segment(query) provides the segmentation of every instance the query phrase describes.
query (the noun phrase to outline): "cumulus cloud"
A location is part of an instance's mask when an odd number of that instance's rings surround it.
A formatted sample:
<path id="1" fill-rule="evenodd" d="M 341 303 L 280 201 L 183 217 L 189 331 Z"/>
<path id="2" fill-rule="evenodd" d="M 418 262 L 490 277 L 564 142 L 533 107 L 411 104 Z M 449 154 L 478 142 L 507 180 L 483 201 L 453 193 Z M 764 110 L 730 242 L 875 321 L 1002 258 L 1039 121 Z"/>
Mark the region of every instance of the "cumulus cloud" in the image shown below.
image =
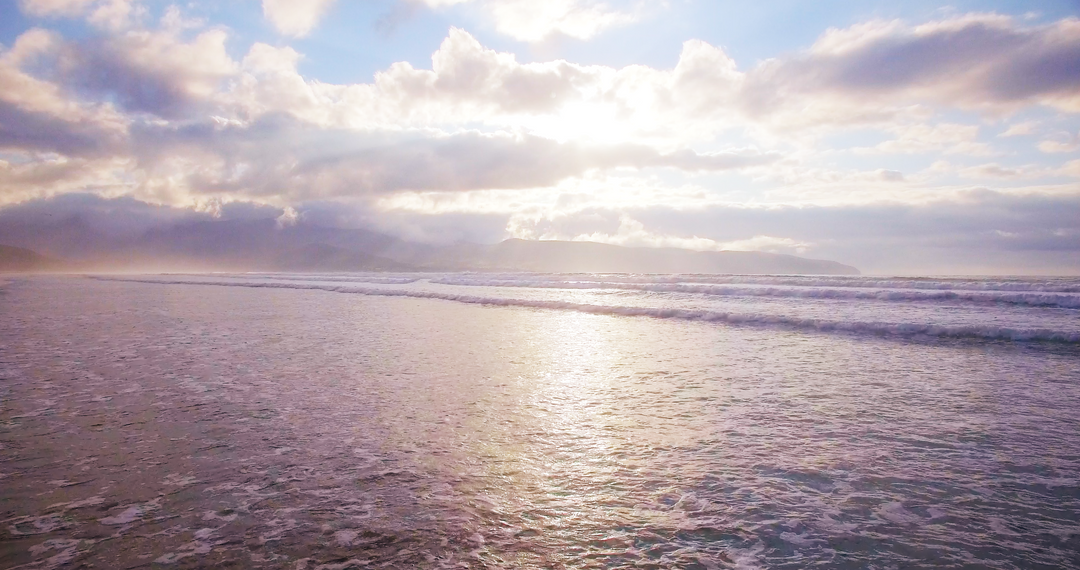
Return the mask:
<path id="1" fill-rule="evenodd" d="M 885 84 L 870 97 L 833 76 L 833 83 L 823 82 L 831 74 L 805 71 L 823 65 L 822 58 L 853 58 L 890 38 L 870 28 L 862 42 L 821 41 L 824 46 L 789 60 L 774 60 L 743 72 L 723 50 L 699 41 L 686 42 L 675 68 L 666 71 L 635 65 L 619 69 L 557 61 L 522 64 L 512 55 L 485 48 L 466 31 L 454 28 L 433 56 L 431 69 L 418 69 L 402 61 L 377 74 L 373 83 L 336 85 L 305 79 L 295 67 L 301 56 L 292 48 L 255 44 L 240 63 L 230 59 L 225 49 L 226 31 L 208 30 L 187 41 L 176 30 L 136 31 L 71 46 L 67 80 L 101 95 L 110 94 L 129 109 L 174 118 L 204 102 L 217 107 L 212 114 L 247 121 L 266 114 L 286 113 L 323 126 L 359 128 L 469 124 L 478 122 L 505 127 L 525 127 L 538 134 L 558 139 L 585 138 L 650 141 L 670 149 L 713 138 L 718 129 L 741 128 L 791 130 L 825 125 L 880 124 L 898 136 L 877 148 L 882 152 L 921 152 L 933 150 L 972 154 L 989 154 L 986 144 L 976 141 L 977 125 L 911 123 L 910 118 L 929 118 L 914 102 L 943 102 L 915 76 Z M 1068 22 L 1037 28 L 1023 28 L 1007 20 L 998 24 L 998 33 L 1043 37 L 1037 44 L 1069 43 L 1056 32 Z M 921 38 L 938 28 L 918 33 L 895 23 L 889 33 Z M 1045 93 L 1034 99 L 1052 104 L 1060 102 L 1047 83 Z M 976 26 L 978 20 L 960 19 L 950 25 L 957 28 Z"/>
<path id="2" fill-rule="evenodd" d="M 374 84 L 335 85 L 306 80 L 295 68 L 301 54 L 290 48 L 255 43 L 245 57 L 231 90 L 223 94 L 235 112 L 248 117 L 272 113 L 288 113 L 313 123 L 361 128 L 385 125 L 439 125 L 485 121 L 501 115 L 540 114 L 554 111 L 576 95 L 576 83 L 589 83 L 588 76 L 603 72 L 561 61 L 535 64 L 519 64 L 513 55 L 483 48 L 468 32 L 454 28 L 432 57 L 432 69 L 417 69 L 405 62 L 399 62 L 376 74 Z"/>
<path id="3" fill-rule="evenodd" d="M 283 34 L 295 37 L 302 37 L 311 32 L 333 4 L 335 0 L 262 0 L 263 15 Z"/>
<path id="4" fill-rule="evenodd" d="M 375 81 L 369 84 L 335 85 L 305 80 L 295 69 L 300 54 L 291 49 L 258 44 L 252 46 L 230 91 L 224 95 L 238 112 L 249 117 L 260 114 L 285 112 L 314 123 L 357 128 L 409 125 L 449 125 L 481 122 L 506 127 L 523 127 L 553 138 L 596 138 L 608 140 L 648 139 L 674 147 L 713 138 L 718 120 L 732 120 L 737 111 L 731 102 L 739 76 L 732 61 L 721 50 L 701 42 L 688 42 L 677 66 L 668 72 L 635 65 L 620 69 L 580 65 L 560 60 L 522 64 L 511 54 L 484 48 L 471 34 L 453 27 L 432 58 L 431 69 L 420 69 L 401 61 L 376 74 Z"/>
<path id="5" fill-rule="evenodd" d="M 432 58 L 432 69 L 418 69 L 405 62 L 395 64 L 377 75 L 374 84 L 335 86 L 303 81 L 284 56 L 284 64 L 243 83 L 249 104 L 280 111 L 276 101 L 295 103 L 292 109 L 309 117 L 361 126 L 380 121 L 403 120 L 418 124 L 479 121 L 522 124 L 551 131 L 550 136 L 611 132 L 623 136 L 707 139 L 716 129 L 749 124 L 781 131 L 863 124 L 888 126 L 903 118 L 910 126 L 932 116 L 931 106 L 955 107 L 996 114 L 1034 104 L 1078 111 L 1076 74 L 1068 73 L 1080 59 L 1080 36 L 1071 32 L 1079 25 L 1072 19 L 1030 28 L 1002 16 L 973 15 L 918 26 L 879 22 L 829 32 L 812 49 L 788 58 L 771 60 L 744 71 L 721 49 L 698 40 L 686 41 L 676 67 L 667 71 L 634 65 L 619 69 L 558 61 L 520 64 L 513 55 L 488 49 L 463 30 L 453 29 Z M 933 139 L 967 137 L 952 148 L 957 152 L 981 152 L 984 148 L 970 140 L 972 126 L 950 125 L 927 134 Z M 272 81 L 288 89 L 257 92 L 263 81 Z M 1037 82 L 1024 76 L 1029 66 L 1046 72 Z M 912 149 L 919 132 L 896 144 Z M 529 123 L 529 116 L 544 117 Z"/>
<path id="6" fill-rule="evenodd" d="M 60 63 L 61 70 L 70 84 L 92 95 L 106 95 L 116 99 L 121 106 L 130 111 L 147 112 L 164 117 L 175 118 L 184 116 L 197 106 L 219 93 L 223 81 L 236 73 L 238 67 L 225 50 L 226 31 L 216 29 L 202 32 L 187 42 L 172 30 L 153 31 L 137 30 L 84 43 L 67 45 Z"/>
<path id="7" fill-rule="evenodd" d="M 33 29 L 19 36 L 12 47 L 0 52 L 0 150 L 29 152 L 52 151 L 67 154 L 106 154 L 121 144 L 126 135 L 127 119 L 106 103 L 85 103 L 69 97 L 61 84 L 33 76 L 27 69 L 35 67 L 41 60 L 55 57 L 61 48 L 62 40 L 56 34 L 38 29 Z"/>

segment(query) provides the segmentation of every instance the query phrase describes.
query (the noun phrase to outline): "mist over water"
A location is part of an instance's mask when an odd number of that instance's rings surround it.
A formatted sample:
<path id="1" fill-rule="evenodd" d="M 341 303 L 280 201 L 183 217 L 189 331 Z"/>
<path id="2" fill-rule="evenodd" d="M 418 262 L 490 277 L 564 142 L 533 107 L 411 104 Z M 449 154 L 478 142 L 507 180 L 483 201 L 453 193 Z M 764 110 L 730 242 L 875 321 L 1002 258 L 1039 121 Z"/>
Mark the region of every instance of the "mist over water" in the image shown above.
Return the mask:
<path id="1" fill-rule="evenodd" d="M 201 567 L 215 564 L 277 568 L 619 568 L 1073 568 L 1080 559 L 1080 279 L 904 279 L 767 276 L 247 274 L 14 280 L 0 290 L 0 497 L 5 505 L 0 532 L 0 567 Z"/>

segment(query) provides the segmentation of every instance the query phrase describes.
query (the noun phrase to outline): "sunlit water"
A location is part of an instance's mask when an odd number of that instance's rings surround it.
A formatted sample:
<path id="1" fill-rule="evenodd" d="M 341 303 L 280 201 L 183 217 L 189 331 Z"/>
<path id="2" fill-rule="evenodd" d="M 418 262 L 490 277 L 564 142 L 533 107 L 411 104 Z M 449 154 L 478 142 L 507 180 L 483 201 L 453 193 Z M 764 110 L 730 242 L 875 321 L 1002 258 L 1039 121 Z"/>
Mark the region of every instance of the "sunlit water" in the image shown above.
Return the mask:
<path id="1" fill-rule="evenodd" d="M 355 275 L 236 275 L 10 279 L 0 297 L 0 568 L 80 567 L 456 568 L 1080 568 L 1080 279 L 926 279 L 575 275 Z"/>

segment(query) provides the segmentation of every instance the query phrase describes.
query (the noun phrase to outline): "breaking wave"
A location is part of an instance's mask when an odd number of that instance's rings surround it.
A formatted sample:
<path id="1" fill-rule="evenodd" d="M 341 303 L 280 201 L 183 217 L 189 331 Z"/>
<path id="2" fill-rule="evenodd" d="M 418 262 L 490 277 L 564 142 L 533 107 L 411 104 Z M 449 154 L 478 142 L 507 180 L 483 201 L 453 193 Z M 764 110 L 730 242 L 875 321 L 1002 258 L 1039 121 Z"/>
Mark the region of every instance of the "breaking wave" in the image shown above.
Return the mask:
<path id="1" fill-rule="evenodd" d="M 601 280 L 607 283 L 673 284 L 678 283 L 756 285 L 798 287 L 817 287 L 962 291 L 989 291 L 1055 293 L 1080 293 L 1080 278 L 991 278 L 987 279 L 904 277 L 819 276 L 762 275 L 716 275 L 682 274 L 661 275 L 579 274 L 581 279 L 575 278 L 575 274 L 490 274 L 483 277 L 492 280 L 511 281 L 525 277 L 535 281 L 568 282 L 584 282 Z"/>
<path id="2" fill-rule="evenodd" d="M 1080 333 L 1055 330 L 968 325 L 932 325 L 928 324 L 845 321 L 687 309 L 622 306 L 579 303 L 560 301 L 501 298 L 418 290 L 386 289 L 353 286 L 292 283 L 257 283 L 181 280 L 166 280 L 93 277 L 100 280 L 169 285 L 193 285 L 280 289 L 315 290 L 360 295 L 433 299 L 480 305 L 521 307 L 572 311 L 595 314 L 625 316 L 634 316 L 756 326 L 774 326 L 803 331 L 881 335 L 909 337 L 924 336 L 945 338 L 1024 341 L 1049 341 L 1080 344 Z"/>
<path id="3" fill-rule="evenodd" d="M 953 290 L 925 291 L 906 289 L 880 289 L 828 288 L 805 286 L 794 287 L 758 286 L 751 287 L 723 284 L 607 281 L 535 280 L 437 278 L 429 281 L 438 284 L 461 286 L 541 288 L 580 289 L 616 289 L 640 291 L 689 293 L 719 296 L 740 296 L 888 301 L 905 302 L 947 302 L 1000 303 L 1040 307 L 1051 307 L 1075 309 L 1080 308 L 1080 295 L 1064 293 L 1014 293 L 990 290 L 986 291 Z"/>

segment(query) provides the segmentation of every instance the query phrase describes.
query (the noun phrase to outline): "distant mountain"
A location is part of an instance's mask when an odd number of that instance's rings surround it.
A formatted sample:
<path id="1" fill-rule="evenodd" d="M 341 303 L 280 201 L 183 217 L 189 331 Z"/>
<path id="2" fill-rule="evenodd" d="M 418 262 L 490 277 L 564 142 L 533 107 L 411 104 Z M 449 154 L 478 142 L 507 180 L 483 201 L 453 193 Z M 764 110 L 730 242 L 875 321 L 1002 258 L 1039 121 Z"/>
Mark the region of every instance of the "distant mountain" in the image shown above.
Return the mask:
<path id="1" fill-rule="evenodd" d="M 307 225 L 279 227 L 274 219 L 206 221 L 185 221 L 137 232 L 116 233 L 97 227 L 77 215 L 61 220 L 37 224 L 0 222 L 0 240 L 21 245 L 31 244 L 53 255 L 79 261 L 77 270 L 218 271 L 405 271 L 416 269 L 411 265 L 376 255 L 399 242 L 397 238 L 363 230 L 346 230 Z"/>
<path id="2" fill-rule="evenodd" d="M 31 272 L 56 270 L 60 268 L 62 264 L 59 260 L 43 255 L 29 249 L 4 245 L 0 245 L 0 272 Z"/>
<path id="3" fill-rule="evenodd" d="M 74 270 L 202 271 L 452 271 L 456 270 L 499 271 L 645 273 L 707 273 L 858 274 L 858 269 L 835 262 L 759 252 L 703 252 L 671 248 L 634 248 L 590 242 L 507 240 L 495 245 L 465 244 L 441 246 L 413 243 L 368 230 L 331 228 L 304 223 L 281 227 L 274 219 L 186 220 L 139 231 L 111 232 L 76 215 L 46 223 L 0 220 L 0 241 L 25 246 L 29 245 L 52 256 L 75 260 Z M 9 266 L 43 267 L 43 263 L 59 268 L 59 262 L 28 257 L 36 254 L 25 249 L 11 248 Z"/>
<path id="4" fill-rule="evenodd" d="M 313 243 L 294 249 L 290 249 L 279 253 L 267 268 L 286 271 L 356 271 L 361 269 L 367 271 L 408 271 L 417 269 L 413 266 L 359 251 L 354 251 L 322 243 Z"/>
<path id="5" fill-rule="evenodd" d="M 663 273 L 689 273 L 710 274 L 729 273 L 752 274 L 813 274 L 856 275 L 860 272 L 856 268 L 831 261 L 807 259 L 794 256 L 761 252 L 729 251 L 697 251 L 673 248 L 634 248 L 591 242 L 549 241 L 533 241 L 510 239 L 488 248 L 475 258 L 472 269 L 506 269 L 541 272 Z"/>

